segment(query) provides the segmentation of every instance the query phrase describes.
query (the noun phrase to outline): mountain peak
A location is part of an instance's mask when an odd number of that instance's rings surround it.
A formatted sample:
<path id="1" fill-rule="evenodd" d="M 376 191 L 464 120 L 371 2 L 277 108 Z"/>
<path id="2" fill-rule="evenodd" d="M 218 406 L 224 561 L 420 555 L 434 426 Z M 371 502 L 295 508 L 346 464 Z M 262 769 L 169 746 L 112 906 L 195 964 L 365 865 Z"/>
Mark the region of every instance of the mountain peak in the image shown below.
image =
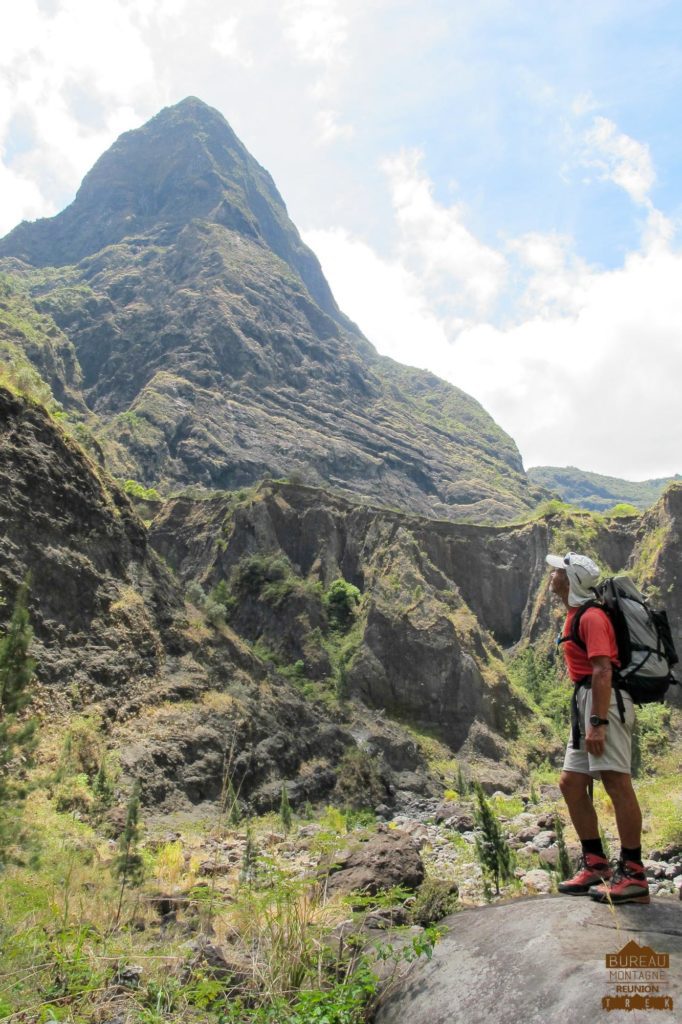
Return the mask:
<path id="1" fill-rule="evenodd" d="M 55 217 L 22 223 L 0 241 L 0 257 L 11 256 L 37 267 L 71 265 L 127 238 L 145 237 L 159 245 L 172 244 L 186 225 L 197 220 L 208 221 L 245 236 L 274 252 L 297 273 L 318 305 L 339 323 L 349 323 L 338 309 L 315 255 L 303 244 L 269 173 L 250 155 L 220 112 L 192 95 L 164 109 L 144 125 L 121 135 L 87 173 L 72 204 Z"/>

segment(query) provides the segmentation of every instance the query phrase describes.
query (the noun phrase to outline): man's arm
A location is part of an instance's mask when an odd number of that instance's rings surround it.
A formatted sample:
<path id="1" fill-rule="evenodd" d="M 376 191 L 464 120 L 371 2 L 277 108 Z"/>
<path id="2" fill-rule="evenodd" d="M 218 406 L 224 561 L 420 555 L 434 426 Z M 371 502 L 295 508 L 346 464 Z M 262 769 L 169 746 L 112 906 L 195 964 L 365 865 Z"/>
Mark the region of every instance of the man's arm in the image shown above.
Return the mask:
<path id="1" fill-rule="evenodd" d="M 608 718 L 608 711 L 611 697 L 612 685 L 612 668 L 610 659 L 606 656 L 598 656 L 590 659 L 593 668 L 591 689 L 592 697 L 592 714 L 604 719 Z M 586 732 L 586 750 L 596 756 L 601 756 L 604 751 L 607 726 L 594 727 L 588 724 Z"/>

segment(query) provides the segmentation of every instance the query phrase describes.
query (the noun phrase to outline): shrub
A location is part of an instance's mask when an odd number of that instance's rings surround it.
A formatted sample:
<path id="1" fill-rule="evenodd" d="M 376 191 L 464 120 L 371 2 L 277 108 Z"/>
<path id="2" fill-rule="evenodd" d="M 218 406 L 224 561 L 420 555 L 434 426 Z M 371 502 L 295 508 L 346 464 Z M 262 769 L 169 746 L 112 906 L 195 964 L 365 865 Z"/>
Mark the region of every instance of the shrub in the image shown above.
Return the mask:
<path id="1" fill-rule="evenodd" d="M 626 517 L 638 515 L 641 515 L 641 510 L 632 504 L 626 503 L 618 503 L 611 508 L 605 511 L 603 515 L 610 517 Z"/>
<path id="2" fill-rule="evenodd" d="M 337 775 L 335 794 L 343 805 L 352 809 L 373 808 L 385 800 L 386 792 L 376 760 L 363 747 L 353 747 L 346 751 L 341 759 Z"/>
<path id="3" fill-rule="evenodd" d="M 199 608 L 203 607 L 206 601 L 206 595 L 202 587 L 195 580 L 189 584 L 186 593 L 186 597 L 189 602 Z"/>
<path id="4" fill-rule="evenodd" d="M 410 912 L 410 920 L 412 924 L 427 927 L 434 924 L 455 911 L 457 907 L 458 893 L 458 886 L 454 881 L 450 880 L 427 877 L 420 886 Z"/>
<path id="5" fill-rule="evenodd" d="M 58 812 L 75 811 L 87 814 L 94 807 L 95 797 L 90 787 L 87 775 L 82 773 L 71 777 L 60 784 L 55 791 L 55 807 Z"/>
<path id="6" fill-rule="evenodd" d="M 278 608 L 295 588 L 297 582 L 290 563 L 283 555 L 253 555 L 242 558 L 232 571 L 231 580 L 231 590 L 238 598 L 259 597 Z"/>
<path id="7" fill-rule="evenodd" d="M 332 582 L 325 596 L 325 603 L 331 625 L 342 630 L 347 630 L 353 622 L 355 612 L 360 600 L 360 593 L 359 589 L 342 578 L 338 578 Z"/>
<path id="8" fill-rule="evenodd" d="M 129 496 L 138 500 L 150 502 L 160 502 L 162 499 L 158 491 L 154 488 L 143 488 L 145 487 L 134 480 L 130 479 L 125 481 L 124 486 L 124 492 Z"/>

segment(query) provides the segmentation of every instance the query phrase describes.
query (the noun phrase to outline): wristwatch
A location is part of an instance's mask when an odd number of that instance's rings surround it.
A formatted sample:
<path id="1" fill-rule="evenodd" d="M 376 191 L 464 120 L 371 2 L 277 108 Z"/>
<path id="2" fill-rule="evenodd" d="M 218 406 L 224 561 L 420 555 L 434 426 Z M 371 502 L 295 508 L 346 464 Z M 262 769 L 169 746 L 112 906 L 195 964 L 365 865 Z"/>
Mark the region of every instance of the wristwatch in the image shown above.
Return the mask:
<path id="1" fill-rule="evenodd" d="M 608 725 L 608 719 L 601 718 L 595 715 L 591 715 L 589 721 L 591 726 L 596 727 L 603 725 Z"/>

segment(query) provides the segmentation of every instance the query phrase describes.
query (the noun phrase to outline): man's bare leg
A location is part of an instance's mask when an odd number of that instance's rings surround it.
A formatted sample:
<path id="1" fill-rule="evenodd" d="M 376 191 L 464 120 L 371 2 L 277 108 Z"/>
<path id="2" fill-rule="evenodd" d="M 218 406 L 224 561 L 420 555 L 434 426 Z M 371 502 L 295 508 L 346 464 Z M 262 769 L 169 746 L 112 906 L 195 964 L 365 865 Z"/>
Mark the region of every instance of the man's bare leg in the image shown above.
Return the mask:
<path id="1" fill-rule="evenodd" d="M 591 799 L 588 792 L 591 776 L 578 772 L 573 772 L 564 770 L 561 774 L 559 783 L 561 791 L 567 806 L 573 825 L 580 840 L 591 840 L 599 837 L 599 828 L 597 816 Z"/>
<path id="2" fill-rule="evenodd" d="M 615 813 L 618 832 L 622 847 L 633 849 L 641 846 L 642 813 L 632 784 L 631 776 L 625 772 L 609 771 L 602 771 L 601 776 L 604 787 L 613 804 Z"/>

